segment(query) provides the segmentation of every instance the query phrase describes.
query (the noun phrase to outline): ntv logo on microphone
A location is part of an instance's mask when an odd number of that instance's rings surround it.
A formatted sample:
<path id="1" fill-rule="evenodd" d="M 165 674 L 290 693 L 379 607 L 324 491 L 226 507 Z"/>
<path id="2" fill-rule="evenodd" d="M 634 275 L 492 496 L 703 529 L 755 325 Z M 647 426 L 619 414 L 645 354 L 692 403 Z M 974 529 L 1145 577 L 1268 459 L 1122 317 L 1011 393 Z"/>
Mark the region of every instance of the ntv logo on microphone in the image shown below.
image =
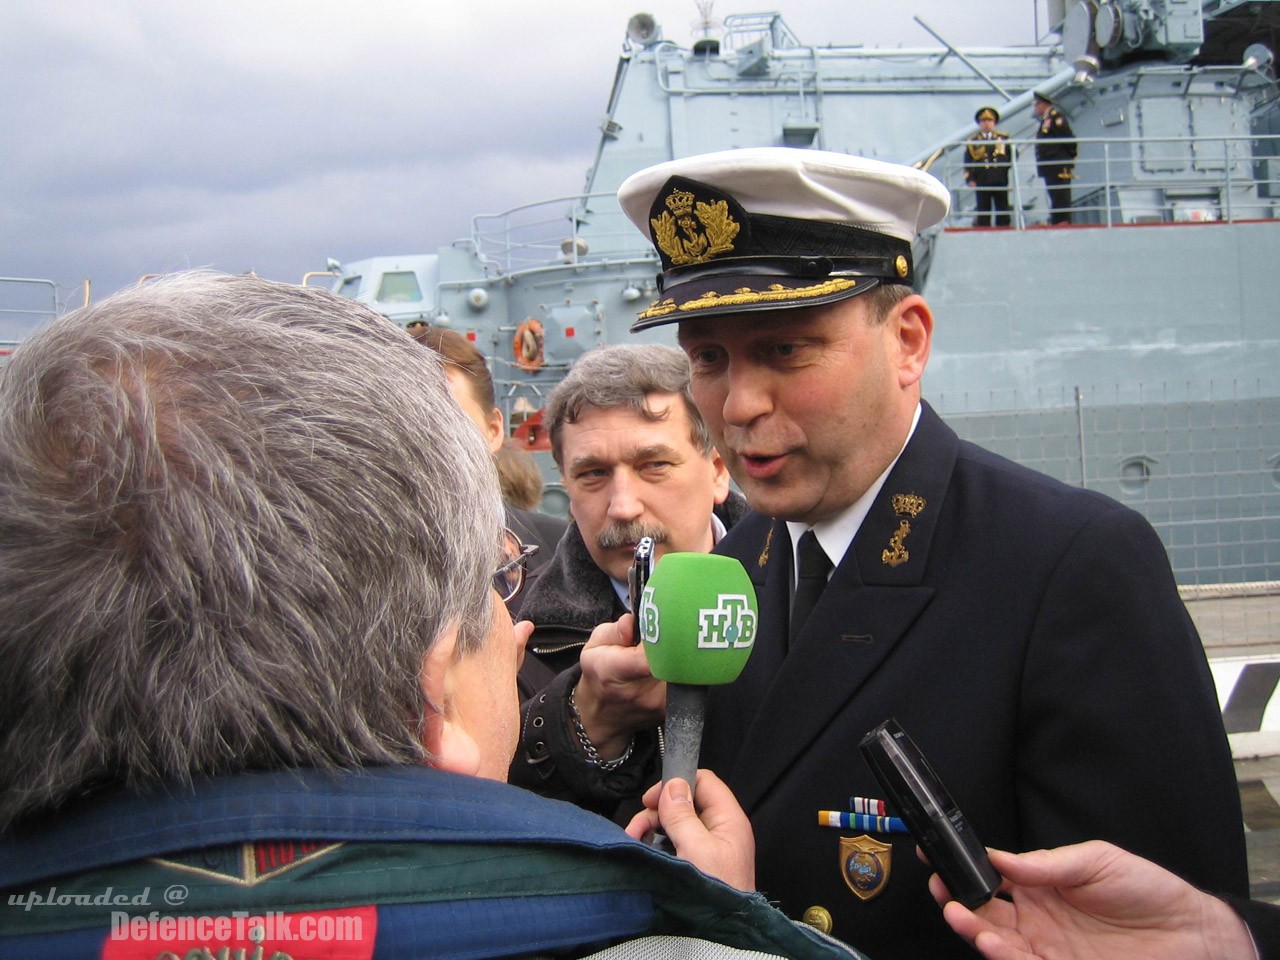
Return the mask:
<path id="1" fill-rule="evenodd" d="M 757 614 L 752 608 L 748 597 L 743 594 L 718 594 L 715 608 L 698 608 L 698 626 L 697 647 L 705 649 L 749 648 L 753 645 L 757 623 Z M 648 585 L 643 592 L 639 612 L 639 635 L 646 643 L 659 643 L 660 617 L 658 606 L 653 602 L 654 588 Z"/>

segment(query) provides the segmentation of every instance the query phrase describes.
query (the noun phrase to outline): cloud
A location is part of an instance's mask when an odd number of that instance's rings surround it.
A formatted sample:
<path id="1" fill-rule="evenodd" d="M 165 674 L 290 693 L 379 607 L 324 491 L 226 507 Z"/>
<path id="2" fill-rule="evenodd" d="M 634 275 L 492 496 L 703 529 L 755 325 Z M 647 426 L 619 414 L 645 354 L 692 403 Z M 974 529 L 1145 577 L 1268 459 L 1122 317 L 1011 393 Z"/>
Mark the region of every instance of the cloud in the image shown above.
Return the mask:
<path id="1" fill-rule="evenodd" d="M 592 159 L 628 17 L 628 8 L 593 0 L 561 0 L 555 4 L 480 0 L 457 4 L 376 0 L 354 7 L 346 1 L 225 0 L 215 5 L 174 4 L 169 0 L 127 0 L 98 4 L 10 0 L 0 52 L 10 95 L 0 100 L 0 125 L 10 139 L 0 197 L 0 256 L 7 274 L 54 278 L 69 291 L 90 276 L 97 296 L 129 284 L 142 274 L 203 264 L 293 281 L 331 256 L 346 260 L 382 253 L 431 251 L 467 233 L 472 216 L 579 191 Z M 915 45 L 936 45 L 897 1 L 805 0 L 786 20 L 801 39 L 814 43 L 883 41 L 885 31 Z M 975 29 L 1012 29 L 1015 17 L 981 19 L 942 0 L 913 4 L 939 30 L 964 26 L 955 42 L 1008 42 L 1013 35 L 975 35 Z M 698 9 L 686 0 L 647 4 L 669 38 L 686 43 Z M 1029 41 L 1029 12 L 1019 28 Z"/>

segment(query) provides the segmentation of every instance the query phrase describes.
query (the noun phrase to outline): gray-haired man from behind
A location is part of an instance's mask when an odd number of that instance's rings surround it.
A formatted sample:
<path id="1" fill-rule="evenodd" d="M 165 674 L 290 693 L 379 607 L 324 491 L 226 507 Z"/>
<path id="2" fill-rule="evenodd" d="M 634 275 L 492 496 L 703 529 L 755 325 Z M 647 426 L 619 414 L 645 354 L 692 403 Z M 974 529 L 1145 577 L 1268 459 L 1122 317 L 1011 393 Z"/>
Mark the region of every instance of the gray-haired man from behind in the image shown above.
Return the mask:
<path id="1" fill-rule="evenodd" d="M 656 770 L 657 728 L 665 708 L 665 686 L 649 677 L 643 650 L 630 644 L 630 619 L 615 627 L 628 610 L 627 576 L 638 541 L 647 536 L 655 541 L 655 562 L 668 552 L 708 552 L 747 510 L 741 495 L 730 492 L 727 471 L 690 392 L 690 362 L 679 349 L 658 345 L 612 345 L 585 353 L 551 394 L 543 417 L 570 501 L 571 523 L 550 562 L 527 593 L 519 614 L 536 625 L 520 677 L 524 711 L 521 745 L 511 769 L 511 781 L 543 794 L 575 802 L 623 822 Z M 587 642 L 600 623 L 627 634 L 624 643 Z"/>
<path id="2" fill-rule="evenodd" d="M 762 903 L 646 847 L 599 818 L 501 784 L 517 738 L 516 674 L 528 628 L 513 626 L 499 598 L 519 586 L 519 564 L 502 553 L 502 512 L 491 455 L 449 395 L 438 359 L 373 311 L 323 292 L 242 277 L 190 274 L 126 292 L 57 320 L 18 349 L 0 381 L 0 652 L 0 956 L 335 955 L 355 957 L 577 955 L 644 934 L 684 934 L 781 955 L 833 950 Z M 690 803 L 667 803 L 664 827 L 688 859 L 742 887 L 751 886 L 750 828 L 723 784 L 704 773 L 696 813 Z"/>

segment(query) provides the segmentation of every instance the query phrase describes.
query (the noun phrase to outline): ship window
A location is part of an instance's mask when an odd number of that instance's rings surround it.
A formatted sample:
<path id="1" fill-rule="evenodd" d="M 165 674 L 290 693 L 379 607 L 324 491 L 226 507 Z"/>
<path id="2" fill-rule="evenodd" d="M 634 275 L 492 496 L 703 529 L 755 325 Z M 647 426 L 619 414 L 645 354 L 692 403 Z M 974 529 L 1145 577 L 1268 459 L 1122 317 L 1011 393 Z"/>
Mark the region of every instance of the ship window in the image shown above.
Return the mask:
<path id="1" fill-rule="evenodd" d="M 382 276 L 376 299 L 381 303 L 396 303 L 420 301 L 422 296 L 416 275 L 411 271 L 386 272 Z"/>
<path id="2" fill-rule="evenodd" d="M 1133 456 L 1122 461 L 1120 465 L 1120 487 L 1125 494 L 1136 495 L 1143 493 L 1151 478 L 1151 465 L 1153 461 L 1144 456 Z"/>
<path id="3" fill-rule="evenodd" d="M 340 296 L 354 299 L 358 293 L 362 279 L 362 275 L 354 275 L 343 279 L 337 291 Z"/>
<path id="4" fill-rule="evenodd" d="M 1266 462 L 1270 466 L 1272 483 L 1275 488 L 1280 489 L 1280 453 L 1276 453 L 1269 457 Z"/>

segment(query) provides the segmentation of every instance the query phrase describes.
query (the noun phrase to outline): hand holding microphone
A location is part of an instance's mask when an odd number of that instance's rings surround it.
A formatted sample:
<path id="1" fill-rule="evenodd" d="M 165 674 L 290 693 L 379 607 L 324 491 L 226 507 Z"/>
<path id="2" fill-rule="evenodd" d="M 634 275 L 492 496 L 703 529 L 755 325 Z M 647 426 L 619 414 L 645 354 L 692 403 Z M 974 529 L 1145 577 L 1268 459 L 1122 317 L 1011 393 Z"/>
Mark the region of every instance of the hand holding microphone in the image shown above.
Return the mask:
<path id="1" fill-rule="evenodd" d="M 653 676 L 668 683 L 662 782 L 679 777 L 695 791 L 708 685 L 730 683 L 739 676 L 754 645 L 758 620 L 754 590 L 744 567 L 734 558 L 698 553 L 666 554 L 654 568 L 637 612 L 639 633 Z M 654 840 L 662 846 L 660 834 Z"/>
<path id="2" fill-rule="evenodd" d="M 698 804 L 693 803 L 693 785 L 678 779 L 673 782 L 654 784 L 644 795 L 645 809 L 635 815 L 626 828 L 628 834 L 639 841 L 654 837 L 660 831 L 665 833 L 681 858 L 698 867 L 701 871 L 743 891 L 755 891 L 755 850 L 752 826 L 730 789 L 711 770 L 698 770 L 697 792 Z"/>

